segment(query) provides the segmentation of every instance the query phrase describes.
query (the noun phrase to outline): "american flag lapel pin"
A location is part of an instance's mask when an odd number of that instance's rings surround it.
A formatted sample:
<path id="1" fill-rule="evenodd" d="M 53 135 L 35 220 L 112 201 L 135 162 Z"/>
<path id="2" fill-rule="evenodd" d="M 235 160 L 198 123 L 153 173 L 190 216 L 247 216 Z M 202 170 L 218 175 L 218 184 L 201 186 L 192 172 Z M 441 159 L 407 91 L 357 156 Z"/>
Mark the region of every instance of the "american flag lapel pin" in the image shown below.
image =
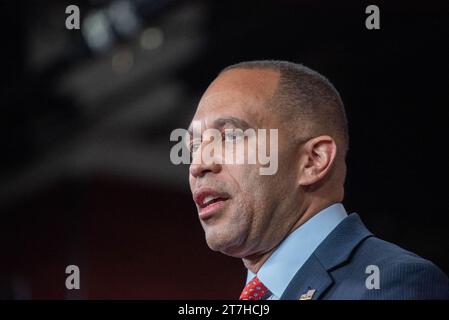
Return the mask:
<path id="1" fill-rule="evenodd" d="M 306 293 L 301 295 L 299 298 L 299 300 L 311 300 L 316 291 L 316 289 L 309 289 Z"/>

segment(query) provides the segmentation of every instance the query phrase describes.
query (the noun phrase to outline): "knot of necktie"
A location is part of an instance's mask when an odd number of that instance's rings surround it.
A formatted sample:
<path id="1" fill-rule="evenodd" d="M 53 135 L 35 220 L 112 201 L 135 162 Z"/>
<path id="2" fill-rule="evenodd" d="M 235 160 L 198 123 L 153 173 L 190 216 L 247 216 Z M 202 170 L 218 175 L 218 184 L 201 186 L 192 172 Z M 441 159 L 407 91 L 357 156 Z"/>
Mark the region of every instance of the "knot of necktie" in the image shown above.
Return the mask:
<path id="1" fill-rule="evenodd" d="M 256 276 L 252 280 L 247 283 L 240 296 L 239 300 L 259 300 L 266 299 L 271 293 L 268 289 Z"/>

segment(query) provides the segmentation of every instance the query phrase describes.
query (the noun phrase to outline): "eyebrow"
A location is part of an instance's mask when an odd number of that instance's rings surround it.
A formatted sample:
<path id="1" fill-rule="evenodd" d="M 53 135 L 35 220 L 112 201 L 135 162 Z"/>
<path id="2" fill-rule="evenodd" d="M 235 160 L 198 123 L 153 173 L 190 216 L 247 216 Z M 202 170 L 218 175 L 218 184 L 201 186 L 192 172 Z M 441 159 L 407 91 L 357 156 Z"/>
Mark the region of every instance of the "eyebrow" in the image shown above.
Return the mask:
<path id="1" fill-rule="evenodd" d="M 219 118 L 215 120 L 214 119 L 213 126 L 216 128 L 220 129 L 226 126 L 227 125 L 231 125 L 236 128 L 242 129 L 244 131 L 252 127 L 249 123 L 242 119 L 234 117 L 225 117 L 223 118 Z M 190 135 L 194 135 L 193 134 L 192 126 L 190 124 L 188 131 Z"/>

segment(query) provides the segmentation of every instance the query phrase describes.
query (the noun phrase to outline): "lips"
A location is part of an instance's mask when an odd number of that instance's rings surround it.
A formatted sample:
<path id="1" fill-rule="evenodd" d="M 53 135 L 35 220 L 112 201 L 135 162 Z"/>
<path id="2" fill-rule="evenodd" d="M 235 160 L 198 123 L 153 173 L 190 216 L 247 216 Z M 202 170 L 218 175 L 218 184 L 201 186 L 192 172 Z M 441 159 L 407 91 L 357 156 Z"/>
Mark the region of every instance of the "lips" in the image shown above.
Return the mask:
<path id="1" fill-rule="evenodd" d="M 219 209 L 223 207 L 226 201 L 230 199 L 230 195 L 224 192 L 221 192 L 214 189 L 208 188 L 200 188 L 194 192 L 194 202 L 198 205 L 199 209 L 199 214 L 200 218 L 204 219 L 209 217 L 216 213 Z"/>

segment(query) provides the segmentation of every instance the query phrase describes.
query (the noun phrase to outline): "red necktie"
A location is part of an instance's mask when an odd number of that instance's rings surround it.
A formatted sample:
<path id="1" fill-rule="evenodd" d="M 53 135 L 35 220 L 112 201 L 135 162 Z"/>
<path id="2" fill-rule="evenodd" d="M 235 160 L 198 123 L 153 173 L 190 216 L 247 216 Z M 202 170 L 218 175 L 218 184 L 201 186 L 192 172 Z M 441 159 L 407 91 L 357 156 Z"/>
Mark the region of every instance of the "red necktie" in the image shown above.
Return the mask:
<path id="1" fill-rule="evenodd" d="M 270 293 L 271 294 L 267 287 L 261 282 L 260 281 L 257 277 L 257 276 L 247 283 L 240 296 L 239 300 L 260 300 L 267 297 Z"/>

